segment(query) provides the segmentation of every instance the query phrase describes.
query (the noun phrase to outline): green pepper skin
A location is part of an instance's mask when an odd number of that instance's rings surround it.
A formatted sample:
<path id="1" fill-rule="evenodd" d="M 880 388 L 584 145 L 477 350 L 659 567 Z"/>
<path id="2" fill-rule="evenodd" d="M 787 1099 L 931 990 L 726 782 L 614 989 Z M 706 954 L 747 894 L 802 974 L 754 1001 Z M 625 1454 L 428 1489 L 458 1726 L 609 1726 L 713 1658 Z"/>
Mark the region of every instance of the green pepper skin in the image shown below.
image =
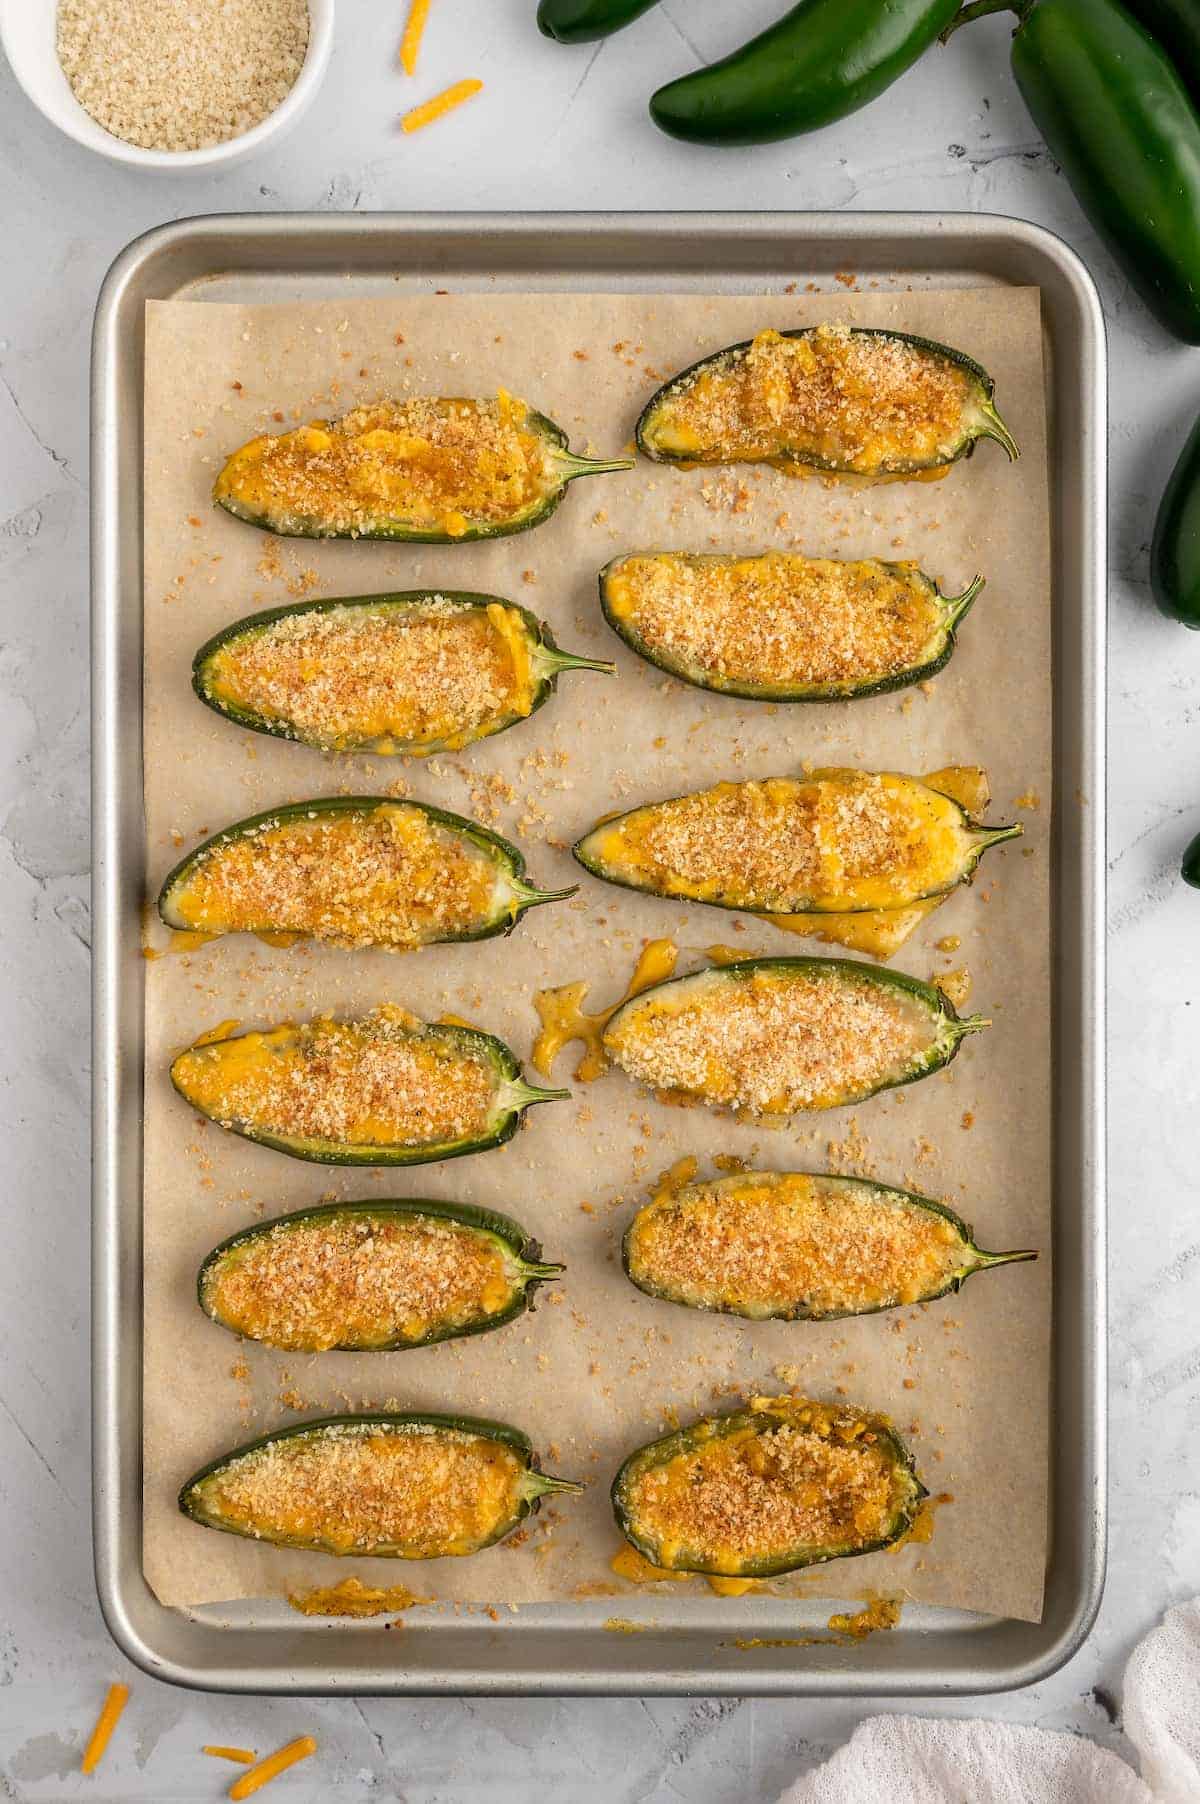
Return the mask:
<path id="1" fill-rule="evenodd" d="M 1124 0 L 1126 8 L 1165 49 L 1188 88 L 1195 102 L 1200 106 L 1200 10 L 1194 0 Z"/>
<path id="2" fill-rule="evenodd" d="M 994 406 L 995 379 L 973 359 L 957 349 L 918 335 L 872 327 L 851 327 L 852 336 L 892 339 L 956 365 L 969 378 L 973 392 L 973 409 L 963 423 L 962 437 L 953 445 L 948 456 L 924 464 L 910 463 L 882 474 L 898 476 L 944 466 L 972 455 L 979 439 L 996 439 L 1012 462 L 1019 458 L 1019 448 Z M 709 354 L 667 380 L 649 399 L 636 425 L 635 438 L 638 451 L 652 461 L 688 467 L 724 461 L 694 451 L 685 455 L 662 449 L 655 436 L 661 429 L 660 413 L 701 373 L 719 373 L 744 358 L 754 345 L 749 339 Z M 794 463 L 836 474 L 856 474 L 848 466 L 790 449 L 787 455 Z M 810 336 L 816 327 L 783 330 L 779 337 L 799 339 Z"/>
<path id="3" fill-rule="evenodd" d="M 1182 862 L 1182 877 L 1192 887 L 1200 889 L 1200 835 L 1197 835 L 1188 846 Z"/>
<path id="4" fill-rule="evenodd" d="M 328 1351 L 382 1351 L 407 1350 L 484 1333 L 501 1327 L 532 1309 L 538 1286 L 563 1274 L 564 1265 L 541 1262 L 539 1246 L 512 1217 L 478 1207 L 429 1199 L 383 1200 L 324 1204 L 252 1225 L 221 1242 L 204 1260 L 197 1275 L 197 1297 L 201 1309 L 216 1324 L 239 1335 L 244 1332 L 223 1318 L 209 1296 L 210 1281 L 216 1278 L 220 1265 L 245 1247 L 277 1231 L 326 1222 L 334 1224 L 347 1219 L 369 1222 L 400 1219 L 447 1221 L 476 1235 L 500 1243 L 520 1269 L 512 1300 L 505 1309 L 467 1326 L 435 1328 L 419 1339 L 397 1339 L 387 1343 L 339 1343 Z"/>
<path id="5" fill-rule="evenodd" d="M 700 1420 L 635 1450 L 618 1469 L 610 1493 L 619 1532 L 652 1564 L 667 1570 L 707 1572 L 719 1576 L 768 1578 L 843 1557 L 854 1557 L 890 1547 L 910 1531 L 927 1490 L 915 1472 L 911 1455 L 890 1424 L 883 1417 L 860 1411 L 879 1441 L 887 1447 L 900 1478 L 897 1504 L 885 1535 L 860 1547 L 805 1543 L 774 1557 L 743 1561 L 733 1570 L 706 1565 L 695 1555 L 668 1562 L 662 1558 L 660 1545 L 639 1529 L 630 1492 L 631 1483 L 647 1469 L 662 1466 L 716 1438 L 722 1438 L 751 1427 L 760 1435 L 768 1435 L 786 1420 L 768 1410 L 752 1409 Z"/>
<path id="6" fill-rule="evenodd" d="M 1151 549 L 1150 570 L 1153 596 L 1162 613 L 1194 630 L 1200 629 L 1200 420 L 1191 433 L 1170 476 L 1157 513 Z"/>
<path id="7" fill-rule="evenodd" d="M 791 137 L 823 127 L 870 103 L 906 72 L 953 20 L 959 0 L 803 0 L 778 22 L 725 58 L 660 88 L 650 100 L 651 118 L 665 133 L 690 142 L 719 145 L 758 144 Z"/>
<path id="8" fill-rule="evenodd" d="M 214 502 L 235 518 L 277 536 L 453 545 L 513 536 L 541 525 L 553 515 L 562 500 L 568 485 L 579 477 L 623 471 L 633 467 L 631 459 L 598 460 L 576 456 L 570 452 L 567 433 L 552 420 L 532 409 L 527 416 L 525 425 L 545 442 L 558 469 L 556 484 L 520 512 L 499 521 L 470 524 L 463 533 L 451 534 L 439 527 L 416 527 L 400 519 L 378 519 L 368 528 L 344 528 L 318 516 L 271 516 L 239 501 L 236 494 L 214 493 Z"/>
<path id="9" fill-rule="evenodd" d="M 1185 343 L 1200 344 L 1200 122 L 1183 81 L 1166 52 L 1117 0 L 972 0 L 952 27 L 997 11 L 1012 11 L 1019 17 L 1012 45 L 1012 68 L 1028 109 L 1087 217 L 1160 324 Z"/>
<path id="10" fill-rule="evenodd" d="M 575 894 L 575 887 L 553 892 L 541 891 L 524 882 L 525 860 L 518 848 L 475 821 L 411 799 L 382 796 L 332 796 L 303 801 L 267 811 L 228 826 L 199 845 L 169 872 L 158 895 L 158 913 L 166 926 L 187 932 L 190 923 L 178 910 L 178 898 L 196 868 L 224 846 L 265 829 L 316 816 L 367 816 L 382 808 L 410 807 L 416 809 L 432 822 L 477 847 L 509 882 L 513 898 L 477 927 L 442 937 L 441 943 L 475 941 L 510 933 L 526 909 Z M 282 923 L 261 923 L 255 932 L 287 932 L 294 931 Z"/>
<path id="11" fill-rule="evenodd" d="M 525 1084 L 518 1059 L 503 1041 L 481 1030 L 444 1023 L 422 1023 L 412 1030 L 414 1035 L 439 1041 L 450 1050 L 483 1057 L 495 1072 L 498 1094 L 484 1131 L 474 1137 L 450 1141 L 389 1145 L 361 1145 L 304 1138 L 207 1116 L 228 1131 L 296 1158 L 324 1165 L 363 1167 L 398 1167 L 438 1162 L 496 1149 L 513 1139 L 526 1108 L 549 1101 L 570 1098 L 570 1090 L 545 1089 Z M 173 1087 L 189 1106 L 206 1115 L 186 1090 L 177 1069 L 182 1058 L 196 1049 L 189 1047 L 171 1065 L 170 1076 Z M 225 1041 L 207 1041 L 205 1048 L 223 1045 Z"/>
<path id="12" fill-rule="evenodd" d="M 927 1303 L 959 1291 L 974 1273 L 1004 1264 L 1037 1260 L 1037 1251 L 1024 1249 L 996 1254 L 986 1252 L 974 1243 L 972 1227 L 947 1206 L 923 1195 L 862 1178 L 808 1173 L 827 1195 L 835 1198 L 839 1190 L 868 1190 L 876 1196 L 882 1220 L 890 1209 L 905 1208 L 938 1216 L 951 1225 L 962 1244 L 963 1260 L 942 1286 L 900 1304 L 892 1302 L 843 1310 L 818 1311 L 803 1297 L 766 1315 L 731 1303 L 698 1303 L 636 1271 L 636 1229 L 644 1219 L 699 1192 L 735 1192 L 740 1184 L 781 1182 L 791 1175 L 748 1171 L 689 1185 L 670 1193 L 661 1205 L 657 1197 L 638 1211 L 627 1226 L 622 1243 L 622 1264 L 625 1275 L 640 1291 L 654 1299 L 705 1312 L 740 1316 L 752 1321 L 775 1320 L 793 1321 L 834 1320 L 880 1313 L 912 1303 Z"/>
<path id="13" fill-rule="evenodd" d="M 415 1412 L 368 1412 L 321 1418 L 267 1434 L 217 1457 L 195 1473 L 182 1487 L 177 1501 L 181 1512 L 199 1525 L 263 1542 L 263 1537 L 220 1520 L 206 1509 L 205 1481 L 219 1474 L 238 1461 L 265 1448 L 300 1438 L 316 1444 L 323 1438 L 350 1433 L 441 1434 L 468 1435 L 498 1443 L 513 1451 L 526 1469 L 513 1515 L 466 1552 L 475 1553 L 505 1538 L 524 1519 L 539 1508 L 541 1496 L 553 1492 L 580 1493 L 583 1486 L 541 1474 L 530 1440 L 523 1432 L 507 1424 L 478 1418 Z M 333 1548 L 319 1538 L 279 1537 L 268 1544 L 363 1558 L 362 1550 Z M 407 1557 L 400 1547 L 386 1546 L 371 1548 L 370 1557 Z"/>
<path id="14" fill-rule="evenodd" d="M 433 589 L 384 593 L 291 604 L 241 617 L 201 645 L 193 661 L 192 688 L 201 701 L 228 720 L 249 730 L 340 753 L 364 751 L 385 755 L 377 741 L 363 740 L 343 744 L 305 735 L 283 718 L 266 716 L 221 698 L 215 688 L 215 660 L 220 653 L 240 639 L 252 639 L 280 621 L 303 617 L 314 619 L 362 610 L 383 614 L 417 613 L 435 599 L 453 603 L 464 611 L 499 605 L 521 615 L 538 678 L 529 714 L 508 713 L 476 735 L 479 740 L 507 730 L 536 713 L 555 692 L 559 675 L 565 670 L 586 669 L 614 675 L 616 667 L 608 661 L 583 658 L 559 650 L 550 627 L 530 611 L 504 597 L 479 592 Z M 460 750 L 468 741 L 451 745 L 438 740 L 417 746 L 409 742 L 396 742 L 393 749 L 400 754 L 431 755 L 446 749 Z"/>
<path id="15" fill-rule="evenodd" d="M 540 0 L 537 13 L 538 26 L 542 34 L 564 44 L 582 43 L 606 37 L 630 24 L 656 4 L 659 0 Z"/>

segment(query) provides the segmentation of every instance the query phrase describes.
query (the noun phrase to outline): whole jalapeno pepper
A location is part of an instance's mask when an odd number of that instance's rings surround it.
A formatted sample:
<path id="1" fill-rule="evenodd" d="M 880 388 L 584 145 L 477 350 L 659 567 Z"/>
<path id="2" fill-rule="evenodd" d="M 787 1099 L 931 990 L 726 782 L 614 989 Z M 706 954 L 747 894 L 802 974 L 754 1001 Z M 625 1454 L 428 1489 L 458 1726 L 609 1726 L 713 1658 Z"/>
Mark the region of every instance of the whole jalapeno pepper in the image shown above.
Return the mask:
<path id="1" fill-rule="evenodd" d="M 956 15 L 958 0 L 802 0 L 778 22 L 726 58 L 658 89 L 650 101 L 651 118 L 668 134 L 689 141 L 725 145 L 762 143 L 790 137 L 827 125 L 868 104 L 904 73 L 931 44 Z"/>
<path id="2" fill-rule="evenodd" d="M 542 33 L 560 42 L 572 44 L 603 38 L 631 23 L 658 2 L 658 0 L 540 0 L 537 15 L 537 23 Z"/>
<path id="3" fill-rule="evenodd" d="M 1085 213 L 1160 323 L 1186 343 L 1200 343 L 1200 122 L 1185 86 L 1163 47 L 1115 0 L 971 0 L 944 34 L 975 18 L 1006 10 L 1019 16 L 1012 44 L 1012 68 L 1029 110 Z"/>
<path id="4" fill-rule="evenodd" d="M 1187 440 L 1168 481 L 1157 514 L 1151 549 L 1151 584 L 1156 603 L 1164 614 L 1193 629 L 1200 629 L 1200 421 Z"/>

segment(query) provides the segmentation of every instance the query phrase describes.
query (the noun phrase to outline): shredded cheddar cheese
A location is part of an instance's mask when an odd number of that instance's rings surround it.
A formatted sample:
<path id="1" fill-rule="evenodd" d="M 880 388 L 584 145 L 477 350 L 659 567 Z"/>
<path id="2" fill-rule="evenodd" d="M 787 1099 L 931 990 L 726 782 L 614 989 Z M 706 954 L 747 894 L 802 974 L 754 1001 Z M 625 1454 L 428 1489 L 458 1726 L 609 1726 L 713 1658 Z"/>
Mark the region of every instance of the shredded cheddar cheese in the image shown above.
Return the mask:
<path id="1" fill-rule="evenodd" d="M 191 931 L 212 933 L 261 932 L 309 937 L 346 948 L 378 945 L 401 950 L 476 931 L 499 909 L 516 906 L 511 883 L 490 854 L 462 831 L 444 825 L 418 807 L 399 801 L 342 812 L 285 813 L 236 830 L 201 851 L 168 890 L 172 924 Z"/>
<path id="2" fill-rule="evenodd" d="M 230 637 L 211 657 L 204 672 L 205 692 L 218 706 L 258 715 L 287 736 L 339 751 L 363 748 L 381 755 L 456 750 L 532 712 L 544 670 L 535 666 L 524 619 L 517 609 L 496 601 L 485 607 L 433 593 L 422 603 L 400 607 L 376 604 L 310 609 Z"/>
<path id="3" fill-rule="evenodd" d="M 639 1286 L 694 1307 L 726 1309 L 760 1320 L 792 1311 L 815 1319 L 912 1303 L 941 1292 L 971 1261 L 955 1222 L 906 1194 L 849 1179 L 798 1173 L 757 1172 L 674 1188 L 665 1185 L 631 1223 L 625 1240 L 629 1274 Z"/>
<path id="4" fill-rule="evenodd" d="M 411 78 L 415 73 L 419 52 L 429 13 L 430 0 L 411 0 L 400 48 L 400 62 L 405 73 Z"/>
<path id="5" fill-rule="evenodd" d="M 84 1775 L 90 1775 L 99 1764 L 130 1695 L 128 1686 L 122 1683 L 115 1683 L 110 1686 L 104 1703 L 82 1758 L 81 1770 Z"/>
<path id="6" fill-rule="evenodd" d="M 456 83 L 428 101 L 406 113 L 401 120 L 401 128 L 405 134 L 409 134 L 422 129 L 456 108 L 482 90 L 483 84 L 479 79 L 469 78 Z"/>
<path id="7" fill-rule="evenodd" d="M 330 1427 L 317 1436 L 285 1436 L 233 1458 L 198 1484 L 205 1521 L 263 1541 L 318 1548 L 333 1553 L 425 1559 L 467 1555 L 485 1545 L 519 1517 L 524 1470 L 521 1460 L 508 1444 L 465 1430 L 415 1428 L 402 1432 L 368 1422 Z"/>
<path id="8" fill-rule="evenodd" d="M 703 463 L 772 461 L 786 472 L 809 463 L 861 475 L 906 474 L 950 461 L 975 426 L 980 400 L 971 373 L 946 354 L 891 334 L 854 331 L 843 322 L 827 322 L 796 338 L 766 329 L 749 344 L 714 359 L 672 385 L 656 409 L 651 429 L 655 445 L 672 457 Z"/>
<path id="9" fill-rule="evenodd" d="M 244 1765 L 253 1766 L 258 1758 L 256 1751 L 240 1748 L 206 1744 L 202 1747 L 201 1752 L 206 1755 L 227 1760 Z"/>
<path id="10" fill-rule="evenodd" d="M 259 435 L 232 452 L 214 484 L 214 499 L 238 517 L 277 532 L 360 537 L 400 531 L 432 532 L 453 538 L 529 516 L 561 483 L 561 469 L 522 402 L 502 391 L 493 399 L 420 396 L 367 403 L 334 420 L 315 420 L 283 433 Z"/>
<path id="11" fill-rule="evenodd" d="M 604 579 L 605 603 L 619 630 L 637 640 L 637 647 L 665 668 L 716 689 L 746 686 L 787 691 L 807 687 L 844 691 L 870 681 L 885 682 L 935 661 L 945 644 L 946 602 L 915 564 L 813 559 L 778 551 L 750 557 L 662 552 L 626 555 L 610 566 Z"/>
<path id="12" fill-rule="evenodd" d="M 852 1409 L 782 1398 L 756 1400 L 752 1412 L 732 1422 L 699 1423 L 679 1451 L 662 1463 L 647 1462 L 625 1481 L 624 1506 L 646 1544 L 656 1550 L 662 1566 L 697 1569 L 735 1582 L 734 1595 L 746 1588 L 746 1568 L 804 1549 L 828 1555 L 866 1549 L 893 1536 L 914 1483 L 875 1423 Z M 761 1417 L 775 1418 L 768 1429 Z"/>
<path id="13" fill-rule="evenodd" d="M 251 1796 L 287 1769 L 316 1753 L 317 1745 L 315 1738 L 305 1735 L 277 1750 L 235 1781 L 231 1786 L 228 1794 L 231 1800 L 242 1800 Z"/>

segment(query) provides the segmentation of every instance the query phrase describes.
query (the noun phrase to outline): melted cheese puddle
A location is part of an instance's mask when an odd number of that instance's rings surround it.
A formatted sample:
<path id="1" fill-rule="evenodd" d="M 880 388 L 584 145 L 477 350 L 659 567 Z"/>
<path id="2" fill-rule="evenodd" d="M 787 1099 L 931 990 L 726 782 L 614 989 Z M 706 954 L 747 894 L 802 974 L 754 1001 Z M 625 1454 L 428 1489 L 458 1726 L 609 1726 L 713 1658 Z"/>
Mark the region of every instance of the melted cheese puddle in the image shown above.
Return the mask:
<path id="1" fill-rule="evenodd" d="M 678 961 L 678 948 L 668 938 L 649 941 L 642 951 L 624 994 L 609 1008 L 593 1014 L 585 1011 L 582 1005 L 591 985 L 585 980 L 535 993 L 534 1004 L 542 1024 L 531 1054 L 531 1063 L 541 1076 L 550 1076 L 555 1059 L 565 1046 L 575 1041 L 582 1041 L 586 1050 L 573 1074 L 576 1081 L 591 1082 L 607 1069 L 609 1060 L 603 1048 L 603 1031 L 612 1017 L 631 998 L 673 976 Z"/>

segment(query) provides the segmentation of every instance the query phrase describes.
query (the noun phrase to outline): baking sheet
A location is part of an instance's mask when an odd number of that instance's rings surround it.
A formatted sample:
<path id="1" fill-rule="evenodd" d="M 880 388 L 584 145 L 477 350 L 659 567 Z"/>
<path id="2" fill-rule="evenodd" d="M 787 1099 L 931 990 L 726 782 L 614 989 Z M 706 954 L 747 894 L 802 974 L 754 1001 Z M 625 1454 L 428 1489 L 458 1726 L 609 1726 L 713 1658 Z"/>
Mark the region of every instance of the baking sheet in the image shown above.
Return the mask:
<path id="1" fill-rule="evenodd" d="M 928 1083 L 771 1132 L 656 1105 L 616 1074 L 538 1112 L 509 1148 L 443 1168 L 349 1175 L 302 1165 L 197 1124 L 165 1080 L 170 1056 L 198 1032 L 231 1015 L 253 1023 L 395 999 L 431 1017 L 451 1007 L 529 1051 L 532 989 L 587 975 L 600 1002 L 617 996 L 644 937 L 672 935 L 691 964 L 716 940 L 759 952 L 818 949 L 756 922 L 609 890 L 586 877 L 578 900 L 530 916 L 511 940 L 393 957 L 226 942 L 147 965 L 145 1569 L 161 1600 L 179 1604 L 267 1594 L 356 1573 L 373 1583 L 397 1578 L 391 1562 L 335 1563 L 213 1536 L 176 1516 L 173 1497 L 190 1470 L 228 1445 L 311 1412 L 393 1402 L 506 1416 L 530 1430 L 552 1469 L 591 1479 L 588 1494 L 544 1513 L 520 1546 L 404 1570 L 423 1595 L 505 1604 L 615 1589 L 606 1483 L 625 1450 L 660 1430 L 666 1405 L 685 1417 L 763 1389 L 841 1390 L 909 1428 L 926 1482 L 955 1499 L 939 1511 L 934 1542 L 789 1581 L 841 1597 L 869 1588 L 1036 1620 L 1045 1561 L 1048 1263 L 981 1278 L 959 1299 L 860 1323 L 735 1325 L 650 1302 L 624 1283 L 615 1257 L 621 1229 L 652 1176 L 682 1153 L 734 1152 L 759 1164 L 861 1169 L 944 1196 L 976 1223 L 985 1245 L 1047 1244 L 1049 1217 L 1048 895 L 1049 695 L 1048 533 L 1039 303 L 1033 289 L 948 294 L 754 297 L 414 297 L 281 308 L 155 303 L 148 308 L 146 411 L 146 796 L 151 884 L 202 834 L 263 807 L 309 795 L 395 787 L 487 820 L 523 844 L 538 882 L 570 881 L 567 844 L 603 810 L 712 781 L 835 761 L 921 770 L 961 761 L 988 766 L 1000 819 L 1023 797 L 1026 841 L 987 860 L 975 890 L 955 896 L 893 962 L 920 975 L 964 964 L 995 1027 Z M 547 527 L 494 545 L 418 548 L 274 541 L 211 510 L 207 491 L 225 453 L 254 432 L 388 392 L 491 392 L 501 383 L 558 417 L 577 447 L 616 449 L 658 377 L 767 323 L 786 326 L 832 316 L 896 325 L 961 344 L 996 374 L 999 401 L 1025 452 L 1014 468 L 991 446 L 939 483 L 850 488 L 756 472 L 637 471 L 576 486 Z M 495 588 L 550 619 L 561 644 L 617 658 L 620 679 L 565 678 L 558 698 L 525 726 L 451 760 L 339 760 L 236 731 L 198 707 L 187 683 L 194 646 L 235 615 L 289 599 L 423 585 Z M 627 654 L 598 618 L 594 571 L 618 550 L 649 544 L 751 550 L 782 542 L 814 554 L 914 556 L 953 591 L 981 567 L 990 579 L 949 669 L 921 691 L 833 708 L 757 709 L 674 685 Z M 570 1268 L 560 1301 L 493 1337 L 405 1354 L 298 1358 L 235 1343 L 194 1308 L 194 1269 L 213 1242 L 251 1220 L 329 1196 L 442 1195 L 510 1209 Z M 947 934 L 963 942 L 950 958 L 933 948 Z"/>

